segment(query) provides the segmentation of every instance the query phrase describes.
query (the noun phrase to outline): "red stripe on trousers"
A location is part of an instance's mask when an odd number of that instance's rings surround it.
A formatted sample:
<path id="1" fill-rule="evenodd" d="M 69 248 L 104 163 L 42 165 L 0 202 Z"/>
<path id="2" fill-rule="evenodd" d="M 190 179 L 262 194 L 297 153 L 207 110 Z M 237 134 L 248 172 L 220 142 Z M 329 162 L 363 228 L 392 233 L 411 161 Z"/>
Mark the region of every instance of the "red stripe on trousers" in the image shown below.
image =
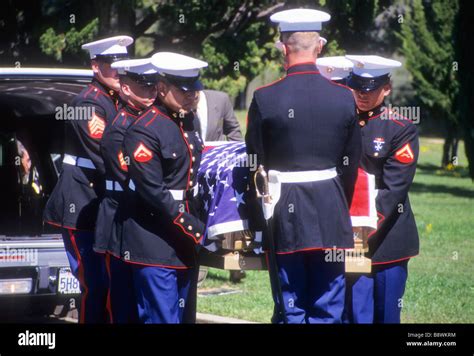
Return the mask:
<path id="1" fill-rule="evenodd" d="M 74 231 L 68 228 L 68 231 L 78 263 L 78 276 L 80 283 L 84 288 L 84 292 L 82 296 L 81 305 L 81 310 L 79 319 L 79 323 L 85 323 L 85 309 L 86 302 L 88 295 L 88 288 L 85 282 L 84 273 L 84 269 L 81 256 L 75 239 Z"/>
<path id="2" fill-rule="evenodd" d="M 111 286 L 110 288 L 111 282 L 111 271 L 110 260 L 110 256 L 107 252 L 105 255 L 105 263 L 109 281 L 107 291 L 107 296 L 106 307 L 107 311 L 109 314 L 110 323 L 114 324 L 113 323 L 113 318 L 111 302 Z"/>

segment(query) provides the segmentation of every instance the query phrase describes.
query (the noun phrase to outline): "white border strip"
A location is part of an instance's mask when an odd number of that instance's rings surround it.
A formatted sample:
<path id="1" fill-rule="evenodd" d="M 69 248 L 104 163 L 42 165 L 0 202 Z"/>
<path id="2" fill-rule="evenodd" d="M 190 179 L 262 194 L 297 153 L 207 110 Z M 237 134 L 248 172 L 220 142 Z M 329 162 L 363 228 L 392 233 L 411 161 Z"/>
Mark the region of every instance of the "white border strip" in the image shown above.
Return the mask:
<path id="1" fill-rule="evenodd" d="M 247 229 L 248 229 L 248 220 L 234 220 L 236 221 L 232 221 L 213 225 L 207 229 L 207 238 L 211 238 L 221 234 L 233 232 L 240 231 Z"/>
<path id="2" fill-rule="evenodd" d="M 93 70 L 77 69 L 55 68 L 7 68 L 3 67 L 5 68 L 0 68 L 0 75 L 38 75 L 45 76 L 43 75 L 52 76 L 71 76 L 92 77 L 93 75 Z"/>
<path id="3" fill-rule="evenodd" d="M 375 229 L 377 229 L 377 218 L 372 217 L 368 216 L 351 216 L 351 220 L 353 228 L 354 227 L 360 227 L 358 226 L 367 227 L 371 227 Z"/>

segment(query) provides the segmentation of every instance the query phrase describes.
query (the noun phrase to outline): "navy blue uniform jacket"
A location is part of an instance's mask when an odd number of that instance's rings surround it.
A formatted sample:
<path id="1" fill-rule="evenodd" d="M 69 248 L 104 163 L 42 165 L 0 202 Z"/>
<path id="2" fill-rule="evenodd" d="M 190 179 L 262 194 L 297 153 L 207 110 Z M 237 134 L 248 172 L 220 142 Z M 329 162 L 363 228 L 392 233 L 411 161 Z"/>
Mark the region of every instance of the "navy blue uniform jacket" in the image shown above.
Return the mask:
<path id="1" fill-rule="evenodd" d="M 65 126 L 65 146 L 64 153 L 86 159 L 90 159 L 95 167 L 95 169 L 86 168 L 63 163 L 61 174 L 45 208 L 44 215 L 45 222 L 62 227 L 90 231 L 94 231 L 99 204 L 104 194 L 104 165 L 100 150 L 100 142 L 106 126 L 116 115 L 120 104 L 115 92 L 107 88 L 94 79 L 87 87 L 83 89 L 73 101 L 72 106 L 80 108 L 93 108 L 95 114 L 89 118 L 79 117 L 66 121 Z"/>
<path id="2" fill-rule="evenodd" d="M 266 170 L 276 170 L 284 172 L 323 170 L 337 167 L 338 177 L 328 180 L 313 182 L 282 185 L 281 197 L 275 208 L 273 229 L 277 252 L 281 254 L 299 251 L 330 248 L 353 248 L 353 236 L 348 207 L 352 198 L 361 149 L 361 139 L 355 104 L 351 91 L 346 87 L 331 82 L 320 75 L 314 63 L 302 63 L 289 68 L 285 77 L 280 80 L 255 91 L 248 115 L 248 126 L 246 141 L 248 154 L 256 154 L 258 163 L 263 164 Z M 249 222 L 252 229 L 259 230 L 262 222 L 261 215 L 256 211 Z M 250 185 L 253 191 L 252 179 Z"/>
<path id="3" fill-rule="evenodd" d="M 368 112 L 363 112 L 359 114 L 363 145 L 363 154 L 361 158 L 361 166 L 366 172 L 375 175 L 377 192 L 376 203 L 377 214 L 379 218 L 377 231 L 369 236 L 369 256 L 374 264 L 378 264 L 394 262 L 412 257 L 419 253 L 419 239 L 416 225 L 409 201 L 408 192 L 414 178 L 419 151 L 418 135 L 416 126 L 409 120 L 399 115 L 389 112 L 383 104 Z"/>
<path id="4" fill-rule="evenodd" d="M 197 120 L 193 114 L 181 117 L 162 106 L 154 105 L 128 128 L 123 144 L 124 154 L 130 161 L 128 174 L 135 187 L 134 190 L 130 190 L 123 216 L 123 224 L 121 254 L 122 259 L 132 263 L 181 269 L 196 266 L 196 248 L 203 237 L 205 225 L 197 218 L 199 211 L 199 201 L 192 193 L 197 183 L 197 173 L 204 145 L 198 131 Z M 181 199 L 175 199 L 169 190 L 185 190 L 186 192 Z"/>
<path id="5" fill-rule="evenodd" d="M 119 204 L 126 204 L 126 190 L 128 186 L 128 169 L 129 159 L 124 156 L 122 146 L 125 135 L 128 128 L 144 111 L 129 105 L 123 104 L 122 108 L 111 122 L 105 129 L 101 143 L 101 151 L 104 163 L 106 180 L 113 189 L 106 190 L 104 198 L 100 204 L 98 213 L 94 247 L 95 251 L 101 253 L 108 252 L 120 258 L 121 240 L 121 225 L 115 218 Z"/>

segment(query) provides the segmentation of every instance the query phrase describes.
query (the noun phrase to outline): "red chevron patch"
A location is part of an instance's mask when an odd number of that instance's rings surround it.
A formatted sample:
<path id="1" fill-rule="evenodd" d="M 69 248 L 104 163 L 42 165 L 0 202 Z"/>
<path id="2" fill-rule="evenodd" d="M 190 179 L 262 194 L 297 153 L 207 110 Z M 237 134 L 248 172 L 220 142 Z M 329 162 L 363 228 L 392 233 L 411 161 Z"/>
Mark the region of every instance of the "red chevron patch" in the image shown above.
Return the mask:
<path id="1" fill-rule="evenodd" d="M 140 143 L 139 145 L 133 154 L 136 161 L 139 162 L 143 163 L 149 161 L 153 156 L 153 155 L 152 151 L 147 148 L 143 143 Z"/>
<path id="2" fill-rule="evenodd" d="M 88 125 L 89 134 L 92 138 L 97 139 L 101 139 L 104 131 L 105 129 L 105 120 L 94 114 L 91 120 L 89 120 Z"/>
<path id="3" fill-rule="evenodd" d="M 126 172 L 128 172 L 128 167 L 127 163 L 124 158 L 122 150 L 121 152 L 120 150 L 118 154 L 118 158 L 120 165 L 121 169 Z"/>
<path id="4" fill-rule="evenodd" d="M 400 149 L 395 153 L 395 157 L 399 162 L 403 163 L 408 164 L 414 161 L 414 155 L 409 143 L 407 143 Z"/>

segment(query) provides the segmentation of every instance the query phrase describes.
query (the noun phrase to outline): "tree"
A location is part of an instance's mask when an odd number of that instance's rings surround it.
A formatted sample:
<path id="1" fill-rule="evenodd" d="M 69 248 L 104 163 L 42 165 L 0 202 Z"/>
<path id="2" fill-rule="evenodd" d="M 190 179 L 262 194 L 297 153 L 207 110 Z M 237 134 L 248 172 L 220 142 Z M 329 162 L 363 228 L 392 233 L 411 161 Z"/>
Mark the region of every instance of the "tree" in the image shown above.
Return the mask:
<path id="1" fill-rule="evenodd" d="M 78 30 L 75 24 L 69 24 L 65 21 L 60 21 L 54 26 L 47 29 L 40 37 L 41 50 L 46 54 L 65 64 L 85 64 L 87 58 L 80 48 L 80 44 L 97 38 L 119 34 L 128 34 L 136 39 L 135 50 L 140 56 L 148 56 L 157 51 L 174 51 L 202 58 L 210 63 L 209 67 L 204 71 L 203 80 L 206 87 L 227 91 L 232 97 L 244 92 L 249 80 L 260 73 L 264 67 L 270 65 L 275 53 L 272 48 L 276 30 L 273 26 L 267 26 L 268 14 L 282 7 L 284 3 L 277 3 L 268 0 L 252 1 L 229 0 L 224 2 L 216 0 L 181 0 L 175 1 L 125 0 L 114 1 L 102 0 L 91 12 L 81 14 L 81 26 Z M 82 0 L 70 0 L 68 8 L 58 8 L 54 1 L 43 1 L 48 3 L 49 11 L 54 14 L 71 12 Z"/>
<path id="2" fill-rule="evenodd" d="M 435 119 L 442 120 L 446 123 L 446 137 L 442 165 L 445 166 L 456 161 L 456 153 L 459 122 L 457 117 L 456 102 L 459 91 L 459 82 L 457 78 L 457 65 L 454 42 L 455 30 L 455 20 L 459 9 L 457 1 L 445 0 L 426 1 L 422 0 L 412 0 L 407 6 L 407 10 L 401 29 L 402 51 L 406 59 L 406 64 L 413 78 L 413 85 L 417 93 L 417 97 Z"/>
<path id="3" fill-rule="evenodd" d="M 15 1 L 13 0 L 2 1 L 2 10 L 0 13 L 0 61 L 3 65 L 19 67 L 25 62 L 38 57 L 43 57 L 38 45 L 38 39 L 40 32 L 38 15 L 41 11 L 41 3 L 36 1 L 33 2 L 24 0 Z"/>
<path id="4" fill-rule="evenodd" d="M 234 97 L 244 92 L 249 81 L 264 69 L 275 55 L 272 49 L 276 30 L 267 24 L 268 15 L 282 7 L 284 3 L 276 3 L 272 1 L 251 1 L 229 0 L 224 2 L 215 0 L 187 1 L 180 0 L 172 2 L 163 2 L 156 6 L 147 9 L 148 13 L 141 20 L 144 26 L 137 25 L 142 34 L 135 32 L 134 35 L 153 39 L 153 45 L 149 52 L 171 50 L 199 57 L 209 62 L 209 67 L 203 72 L 203 81 L 206 87 L 225 91 Z"/>
<path id="5" fill-rule="evenodd" d="M 459 80 L 460 84 L 459 93 L 457 104 L 457 111 L 465 133 L 465 147 L 466 153 L 469 163 L 469 171 L 471 179 L 474 180 L 474 122 L 472 110 L 472 106 L 474 102 L 474 54 L 471 47 L 472 40 L 470 37 L 474 31 L 474 14 L 470 10 L 468 1 L 460 0 L 459 9 L 457 20 L 456 33 L 455 40 L 456 58 L 459 62 Z"/>

